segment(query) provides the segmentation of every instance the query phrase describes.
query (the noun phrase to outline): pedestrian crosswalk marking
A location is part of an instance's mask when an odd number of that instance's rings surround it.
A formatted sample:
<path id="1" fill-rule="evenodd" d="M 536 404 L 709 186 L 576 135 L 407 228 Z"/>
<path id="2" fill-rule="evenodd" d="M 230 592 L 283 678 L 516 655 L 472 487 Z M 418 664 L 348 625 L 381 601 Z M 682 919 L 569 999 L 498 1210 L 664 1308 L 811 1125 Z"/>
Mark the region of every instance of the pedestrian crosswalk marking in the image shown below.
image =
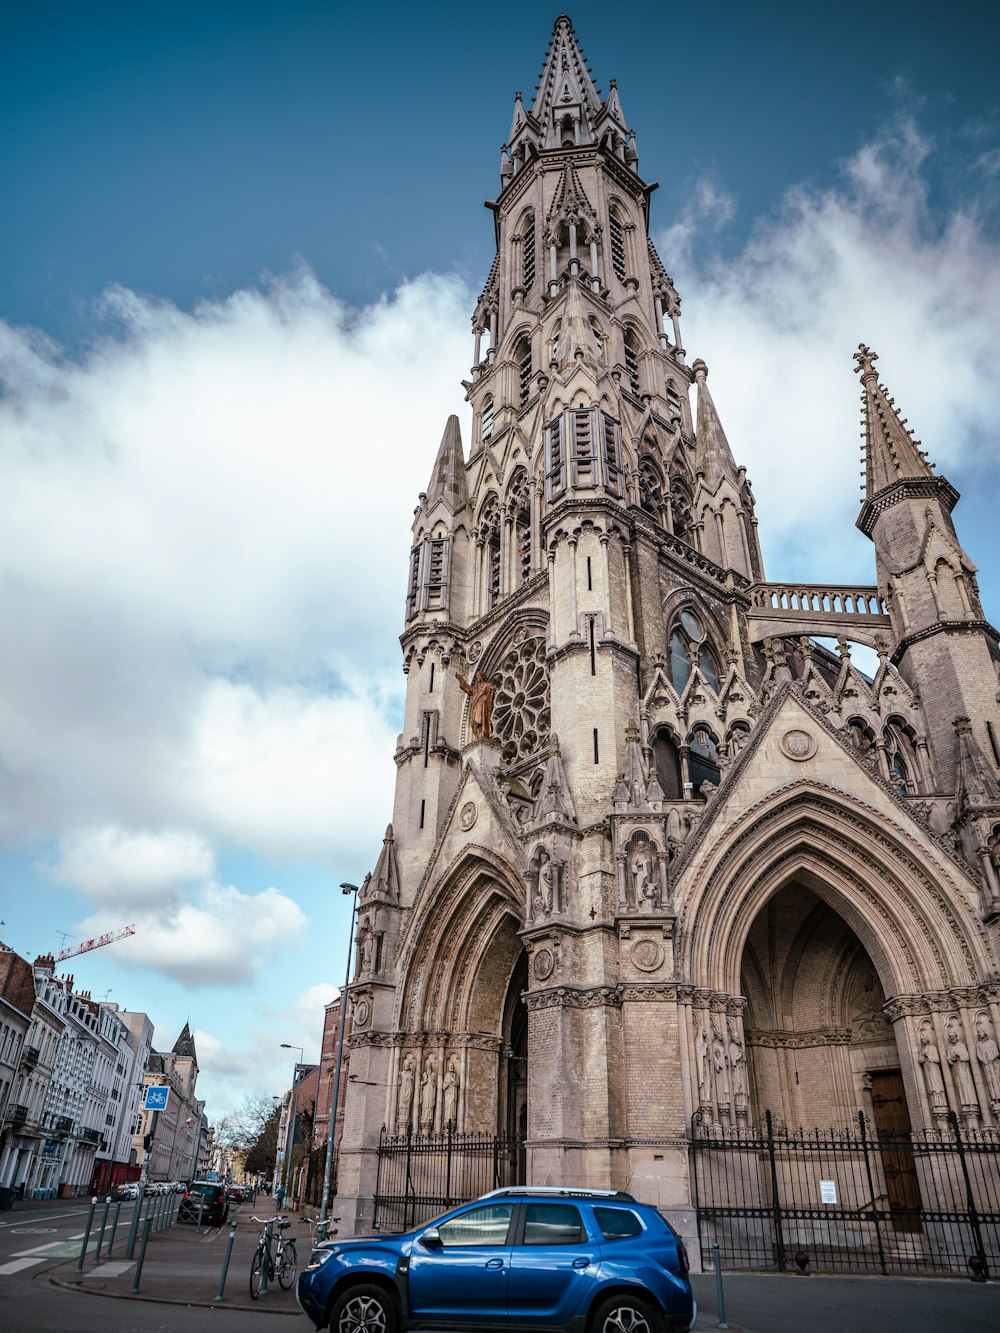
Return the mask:
<path id="1" fill-rule="evenodd" d="M 0 1275 L 11 1275 L 30 1267 L 43 1261 L 46 1256 L 41 1255 L 33 1257 L 23 1257 L 14 1259 L 7 1263 L 0 1265 Z"/>

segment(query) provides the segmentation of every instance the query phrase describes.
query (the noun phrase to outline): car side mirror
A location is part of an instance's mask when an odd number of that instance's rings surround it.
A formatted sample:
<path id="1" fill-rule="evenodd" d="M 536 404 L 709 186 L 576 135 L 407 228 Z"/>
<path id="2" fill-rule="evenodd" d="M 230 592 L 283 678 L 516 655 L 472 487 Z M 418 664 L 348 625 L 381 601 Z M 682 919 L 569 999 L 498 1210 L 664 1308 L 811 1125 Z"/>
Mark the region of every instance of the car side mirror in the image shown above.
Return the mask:
<path id="1" fill-rule="evenodd" d="M 443 1248 L 443 1242 L 437 1227 L 431 1227 L 420 1236 L 419 1240 L 422 1245 L 429 1249 L 436 1250 Z"/>

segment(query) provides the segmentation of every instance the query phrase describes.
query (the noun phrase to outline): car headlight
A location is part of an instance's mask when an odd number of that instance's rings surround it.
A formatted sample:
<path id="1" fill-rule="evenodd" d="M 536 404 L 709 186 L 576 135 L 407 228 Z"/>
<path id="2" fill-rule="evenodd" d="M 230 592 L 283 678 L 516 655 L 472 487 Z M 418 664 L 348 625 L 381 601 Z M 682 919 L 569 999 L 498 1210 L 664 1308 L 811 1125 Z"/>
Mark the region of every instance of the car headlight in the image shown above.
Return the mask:
<path id="1" fill-rule="evenodd" d="M 321 1249 L 313 1251 L 307 1265 L 307 1269 L 317 1269 L 333 1257 L 335 1251 L 331 1249 Z"/>

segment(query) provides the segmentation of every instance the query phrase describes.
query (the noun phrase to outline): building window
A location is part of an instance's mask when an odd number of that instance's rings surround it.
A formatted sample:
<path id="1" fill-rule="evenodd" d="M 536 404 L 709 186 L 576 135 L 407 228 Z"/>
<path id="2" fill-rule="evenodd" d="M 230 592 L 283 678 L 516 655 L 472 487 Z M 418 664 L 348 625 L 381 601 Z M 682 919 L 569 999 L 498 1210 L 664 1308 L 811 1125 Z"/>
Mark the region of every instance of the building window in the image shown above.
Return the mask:
<path id="1" fill-rule="evenodd" d="M 494 417 L 494 402 L 492 397 L 488 397 L 483 403 L 482 414 L 481 439 L 484 443 L 490 439 L 493 433 Z"/>
<path id="2" fill-rule="evenodd" d="M 692 784 L 696 791 L 705 783 L 718 786 L 720 779 L 720 769 L 717 746 L 714 739 L 705 727 L 697 727 L 692 734 L 689 746 L 689 765 Z"/>
<path id="3" fill-rule="evenodd" d="M 695 663 L 707 683 L 717 694 L 720 686 L 719 670 L 715 654 L 706 639 L 706 633 L 698 616 L 690 608 L 681 611 L 668 639 L 671 679 L 678 694 L 682 693 L 689 679 Z"/>
<path id="4" fill-rule="evenodd" d="M 422 610 L 446 610 L 448 599 L 448 575 L 450 560 L 450 542 L 448 537 L 428 537 L 423 538 L 411 552 L 410 574 L 407 597 L 407 619 L 411 618 Z"/>
<path id="5" fill-rule="evenodd" d="M 569 414 L 572 457 L 572 480 L 574 486 L 585 487 L 595 486 L 597 479 L 592 424 L 592 413 L 589 409 L 573 411 Z"/>
<path id="6" fill-rule="evenodd" d="M 621 435 L 619 422 L 603 410 L 601 414 L 604 475 L 604 483 L 608 492 L 620 499 L 623 494 L 623 471 L 621 457 Z"/>
<path id="7" fill-rule="evenodd" d="M 891 780 L 895 789 L 900 796 L 911 796 L 917 794 L 917 767 L 915 750 L 909 728 L 899 721 L 890 721 L 885 728 L 884 739 L 886 754 Z"/>
<path id="8" fill-rule="evenodd" d="M 682 796 L 682 782 L 679 750 L 673 739 L 666 730 L 660 730 L 655 734 L 653 742 L 653 757 L 657 779 L 666 800 L 680 800 Z"/>
<path id="9" fill-rule="evenodd" d="M 632 394 L 638 397 L 640 393 L 640 387 L 638 353 L 635 336 L 631 330 L 626 330 L 624 337 L 624 349 L 625 365 L 630 387 Z"/>
<path id="10" fill-rule="evenodd" d="M 593 335 L 599 361 L 603 358 L 605 335 L 600 325 L 595 317 L 591 316 L 589 320 L 589 324 Z"/>
<path id="11" fill-rule="evenodd" d="M 534 217 L 530 216 L 522 236 L 522 286 L 529 291 L 534 282 L 535 274 L 536 246 Z"/>
<path id="12" fill-rule="evenodd" d="M 498 500 L 495 494 L 491 494 L 487 499 L 482 511 L 479 529 L 486 575 L 486 610 L 490 610 L 498 604 L 500 599 L 500 517 Z"/>
<path id="13" fill-rule="evenodd" d="M 671 422 L 681 422 L 682 416 L 681 398 L 673 381 L 667 381 L 666 388 L 666 397 L 668 409 L 668 416 Z"/>
<path id="14" fill-rule="evenodd" d="M 624 237 L 621 222 L 616 210 L 612 208 L 609 213 L 609 227 L 612 264 L 614 272 L 620 281 L 624 280 L 626 271 L 625 263 Z"/>
<path id="15" fill-rule="evenodd" d="M 515 353 L 515 362 L 517 367 L 518 381 L 519 404 L 523 407 L 527 404 L 530 394 L 532 370 L 532 357 L 530 341 L 526 338 L 522 338 L 518 343 Z"/>
<path id="16" fill-rule="evenodd" d="M 563 418 L 561 415 L 548 425 L 545 432 L 545 473 L 546 499 L 552 500 L 563 494 L 566 488 L 565 452 L 562 439 Z"/>

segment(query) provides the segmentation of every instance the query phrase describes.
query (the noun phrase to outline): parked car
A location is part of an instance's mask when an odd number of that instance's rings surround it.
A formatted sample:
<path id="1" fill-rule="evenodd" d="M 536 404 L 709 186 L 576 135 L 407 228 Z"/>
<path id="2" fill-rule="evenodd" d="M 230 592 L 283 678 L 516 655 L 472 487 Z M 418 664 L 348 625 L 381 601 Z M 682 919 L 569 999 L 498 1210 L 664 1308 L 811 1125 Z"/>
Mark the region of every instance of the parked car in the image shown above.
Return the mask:
<path id="1" fill-rule="evenodd" d="M 394 1333 L 410 1328 L 467 1327 L 481 1330 L 523 1327 L 608 1333 L 654 1333 L 692 1328 L 697 1312 L 688 1275 L 689 1263 L 684 1244 L 663 1215 L 624 1192 L 518 1187 L 494 1191 L 405 1233 L 330 1240 L 315 1248 L 296 1288 L 297 1302 L 318 1329 L 329 1326 L 333 1333 L 354 1333 L 360 1329 Z"/>
<path id="2" fill-rule="evenodd" d="M 199 1222 L 199 1213 L 201 1221 L 208 1225 L 223 1225 L 229 1216 L 229 1201 L 226 1196 L 226 1189 L 220 1182 L 196 1181 L 188 1186 L 181 1199 L 177 1217 L 178 1222 Z"/>
<path id="3" fill-rule="evenodd" d="M 137 1199 L 139 1194 L 139 1187 L 137 1182 L 126 1182 L 115 1187 L 112 1192 L 112 1198 L 116 1201 L 124 1201 Z"/>

